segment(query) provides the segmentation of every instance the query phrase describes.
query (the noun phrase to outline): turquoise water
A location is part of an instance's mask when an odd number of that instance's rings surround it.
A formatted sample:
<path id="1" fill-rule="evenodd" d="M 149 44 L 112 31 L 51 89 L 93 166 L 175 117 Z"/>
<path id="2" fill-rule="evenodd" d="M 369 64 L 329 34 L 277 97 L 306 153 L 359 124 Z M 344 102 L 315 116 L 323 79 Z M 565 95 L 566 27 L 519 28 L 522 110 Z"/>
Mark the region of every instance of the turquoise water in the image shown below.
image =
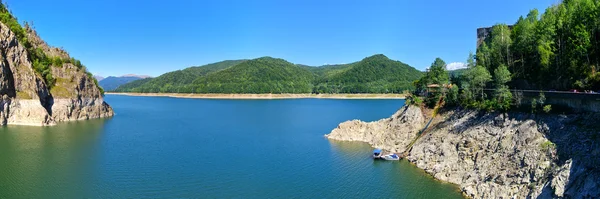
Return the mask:
<path id="1" fill-rule="evenodd" d="M 314 99 L 276 100 L 221 100 L 183 99 L 160 97 L 138 97 L 107 95 L 105 100 L 112 105 L 117 115 L 112 118 L 78 122 L 64 123 L 54 127 L 30 127 L 12 126 L 0 128 L 0 198 L 357 198 L 462 198 L 455 186 L 437 181 L 406 161 L 395 162 L 373 161 L 370 157 L 371 149 L 367 144 L 329 141 L 323 137 L 341 122 L 352 119 L 372 121 L 389 116 L 404 104 L 404 100 L 336 100 Z"/>

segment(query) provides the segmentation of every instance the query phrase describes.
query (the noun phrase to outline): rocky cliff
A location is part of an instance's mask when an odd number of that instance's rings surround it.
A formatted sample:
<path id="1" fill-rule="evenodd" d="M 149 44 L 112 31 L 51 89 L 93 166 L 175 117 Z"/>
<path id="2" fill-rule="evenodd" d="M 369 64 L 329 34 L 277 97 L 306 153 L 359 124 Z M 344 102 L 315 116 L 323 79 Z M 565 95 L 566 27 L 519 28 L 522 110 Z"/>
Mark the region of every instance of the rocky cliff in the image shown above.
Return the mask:
<path id="1" fill-rule="evenodd" d="M 0 121 L 3 126 L 9 124 L 50 126 L 57 122 L 88 119 L 113 116 L 113 110 L 103 99 L 102 92 L 93 78 L 79 62 L 77 67 L 75 61 L 63 50 L 49 46 L 29 27 L 22 28 L 14 23 L 8 26 L 0 22 Z M 33 59 L 34 56 L 44 58 L 53 62 L 41 62 Z M 46 74 L 41 73 L 35 67 L 48 69 Z M 14 32 L 17 30 L 25 31 L 25 35 L 21 34 L 21 38 Z M 1 10 L 3 15 L 8 14 L 3 6 Z M 14 18 L 4 16 L 3 20 Z"/>
<path id="2" fill-rule="evenodd" d="M 365 122 L 357 120 L 348 121 L 341 124 L 329 134 L 326 137 L 333 140 L 350 141 L 357 141 L 366 142 L 375 147 L 397 152 L 405 151 L 409 143 L 416 138 L 418 132 L 422 126 L 425 120 L 419 108 L 414 106 L 405 106 L 395 113 L 392 117 L 373 122 Z"/>
<path id="3" fill-rule="evenodd" d="M 462 110 L 447 110 L 440 114 L 423 134 L 418 136 L 420 128 L 424 127 L 426 122 L 421 108 L 406 105 L 390 118 L 370 123 L 355 121 L 344 122 L 326 136 L 330 139 L 346 141 L 362 141 L 383 149 L 396 152 L 406 152 L 406 159 L 436 178 L 459 185 L 466 196 L 473 198 L 600 198 L 600 125 L 596 123 L 600 118 L 600 114 L 556 115 L 537 115 L 521 113 L 512 113 L 504 114 Z M 414 141 L 414 145 L 410 149 L 408 145 Z"/>

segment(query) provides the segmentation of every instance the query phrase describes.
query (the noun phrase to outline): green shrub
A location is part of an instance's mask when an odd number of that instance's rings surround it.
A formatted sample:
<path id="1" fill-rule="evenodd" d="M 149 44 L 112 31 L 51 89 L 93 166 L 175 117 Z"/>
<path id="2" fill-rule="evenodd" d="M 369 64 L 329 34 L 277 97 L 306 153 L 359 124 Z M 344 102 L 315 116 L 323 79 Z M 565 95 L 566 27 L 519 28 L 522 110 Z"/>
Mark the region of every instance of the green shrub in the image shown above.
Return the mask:
<path id="1" fill-rule="evenodd" d="M 498 109 L 499 106 L 497 101 L 495 100 L 497 99 L 494 99 L 490 100 L 486 100 L 482 103 L 480 105 L 479 109 L 480 109 L 484 110 L 488 112 L 492 112 Z"/>
<path id="2" fill-rule="evenodd" d="M 543 92 L 540 92 L 538 100 L 540 106 L 543 107 L 546 101 L 546 98 Z"/>
<path id="3" fill-rule="evenodd" d="M 543 111 L 546 113 L 547 113 L 551 112 L 552 108 L 551 105 L 546 105 L 543 107 Z"/>
<path id="4" fill-rule="evenodd" d="M 537 109 L 537 104 L 538 100 L 537 99 L 533 99 L 531 103 L 531 107 L 532 113 L 535 113 Z"/>
<path id="5" fill-rule="evenodd" d="M 66 62 L 60 57 L 53 57 L 52 59 L 51 57 L 52 65 L 59 67 L 63 67 L 61 66 Z"/>
<path id="6" fill-rule="evenodd" d="M 458 105 L 459 103 L 459 90 L 457 86 L 455 85 L 453 85 L 449 90 L 447 94 L 447 97 L 446 102 L 450 105 Z"/>
<path id="7" fill-rule="evenodd" d="M 430 108 L 434 108 L 437 104 L 441 96 L 441 93 L 430 93 L 430 95 L 425 98 L 424 101 L 425 105 Z"/>
<path id="8" fill-rule="evenodd" d="M 407 103 L 411 105 L 414 105 L 421 106 L 423 102 L 423 99 L 422 98 L 417 96 L 412 95 L 405 98 L 407 99 Z"/>
<path id="9" fill-rule="evenodd" d="M 546 150 L 555 148 L 555 144 L 550 141 L 547 141 L 540 144 L 541 149 Z"/>

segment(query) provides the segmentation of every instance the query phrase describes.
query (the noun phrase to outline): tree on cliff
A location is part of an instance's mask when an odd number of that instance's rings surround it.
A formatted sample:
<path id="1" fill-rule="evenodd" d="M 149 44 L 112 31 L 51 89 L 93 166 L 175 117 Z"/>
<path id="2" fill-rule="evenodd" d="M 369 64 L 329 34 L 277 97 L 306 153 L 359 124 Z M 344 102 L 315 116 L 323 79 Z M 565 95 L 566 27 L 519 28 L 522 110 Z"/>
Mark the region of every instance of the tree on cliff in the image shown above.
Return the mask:
<path id="1" fill-rule="evenodd" d="M 485 100 L 486 94 L 485 96 L 484 89 L 486 85 L 486 84 L 492 80 L 492 77 L 489 72 L 486 68 L 480 65 L 477 66 L 468 70 L 465 74 L 465 78 L 467 82 L 470 91 L 473 95 L 473 99 L 475 100 L 479 99 L 480 100 Z"/>
<path id="2" fill-rule="evenodd" d="M 446 63 L 440 58 L 436 58 L 427 71 L 425 75 L 418 80 L 414 82 L 416 89 L 417 87 L 417 92 L 427 90 L 428 85 L 435 84 L 441 89 L 443 89 L 445 85 L 449 84 L 450 78 L 449 74 L 446 68 Z M 431 92 L 427 97 L 425 101 L 428 106 L 433 107 L 438 100 L 442 93 L 440 92 Z"/>
<path id="3" fill-rule="evenodd" d="M 510 108 L 512 101 L 512 94 L 506 84 L 511 80 L 511 74 L 507 67 L 508 66 L 502 65 L 494 71 L 494 78 L 496 90 L 495 91 L 496 108 L 506 111 Z"/>

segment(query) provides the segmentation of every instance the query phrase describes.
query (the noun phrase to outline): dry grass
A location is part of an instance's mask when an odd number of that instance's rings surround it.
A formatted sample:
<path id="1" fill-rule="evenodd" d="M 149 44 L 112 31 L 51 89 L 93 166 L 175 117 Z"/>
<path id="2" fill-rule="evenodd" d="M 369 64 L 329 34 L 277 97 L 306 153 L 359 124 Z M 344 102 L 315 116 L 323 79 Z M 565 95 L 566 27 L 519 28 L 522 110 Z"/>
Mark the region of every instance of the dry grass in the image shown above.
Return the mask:
<path id="1" fill-rule="evenodd" d="M 76 95 L 75 93 L 71 92 L 68 88 L 75 86 L 71 84 L 74 84 L 68 79 L 60 78 L 56 78 L 56 82 L 54 86 L 50 89 L 50 93 L 54 96 L 52 97 L 62 97 L 66 98 L 75 97 Z"/>
<path id="2" fill-rule="evenodd" d="M 18 99 L 32 99 L 32 98 L 28 93 L 20 91 L 17 91 L 16 94 Z"/>

